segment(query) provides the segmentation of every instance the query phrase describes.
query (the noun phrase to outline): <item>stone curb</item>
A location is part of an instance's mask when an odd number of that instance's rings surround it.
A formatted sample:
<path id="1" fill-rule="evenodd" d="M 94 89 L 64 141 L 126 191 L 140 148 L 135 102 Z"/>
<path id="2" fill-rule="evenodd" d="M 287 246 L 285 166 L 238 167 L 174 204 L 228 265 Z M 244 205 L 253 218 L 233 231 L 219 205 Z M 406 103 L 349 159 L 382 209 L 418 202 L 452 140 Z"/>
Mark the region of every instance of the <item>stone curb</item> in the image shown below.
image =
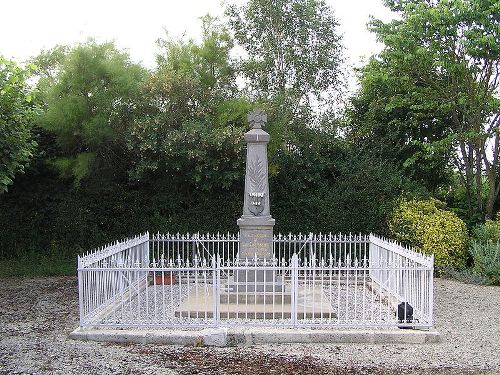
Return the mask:
<path id="1" fill-rule="evenodd" d="M 243 329 L 225 328 L 204 329 L 187 331 L 181 330 L 151 330 L 111 329 L 83 329 L 79 327 L 68 335 L 75 340 L 127 343 L 160 344 L 202 346 L 228 346 L 266 344 L 297 343 L 354 343 L 377 344 L 415 344 L 436 343 L 440 341 L 440 333 L 434 330 L 423 331 L 407 329 L 402 330 L 328 330 L 263 328 L 249 327 Z"/>

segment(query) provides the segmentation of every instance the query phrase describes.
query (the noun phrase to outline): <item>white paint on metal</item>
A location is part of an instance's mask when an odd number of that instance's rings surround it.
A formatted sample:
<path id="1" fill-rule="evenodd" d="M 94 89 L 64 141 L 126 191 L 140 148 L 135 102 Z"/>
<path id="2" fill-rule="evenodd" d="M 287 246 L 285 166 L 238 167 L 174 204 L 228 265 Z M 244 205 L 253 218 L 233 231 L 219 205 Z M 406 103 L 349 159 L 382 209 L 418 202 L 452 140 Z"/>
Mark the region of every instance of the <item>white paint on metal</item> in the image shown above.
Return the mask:
<path id="1" fill-rule="evenodd" d="M 377 236 L 319 234 L 274 236 L 274 257 L 261 262 L 256 259 L 238 259 L 239 236 L 227 234 L 174 234 L 145 234 L 98 249 L 78 259 L 80 327 L 147 327 L 151 328 L 186 327 L 286 326 L 301 327 L 387 327 L 402 326 L 428 328 L 432 327 L 433 287 L 433 257 L 429 257 Z M 397 322 L 397 305 L 402 302 L 408 302 L 413 308 L 413 321 Z M 239 271 L 244 273 L 244 279 L 235 277 Z"/>

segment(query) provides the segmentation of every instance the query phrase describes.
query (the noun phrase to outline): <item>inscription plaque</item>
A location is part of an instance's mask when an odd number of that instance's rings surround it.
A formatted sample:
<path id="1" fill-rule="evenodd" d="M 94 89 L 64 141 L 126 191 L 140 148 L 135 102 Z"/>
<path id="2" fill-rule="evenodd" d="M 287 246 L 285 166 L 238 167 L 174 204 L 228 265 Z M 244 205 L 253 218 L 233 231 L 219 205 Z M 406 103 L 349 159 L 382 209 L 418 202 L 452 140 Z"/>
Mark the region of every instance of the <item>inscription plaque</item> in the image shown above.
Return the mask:
<path id="1" fill-rule="evenodd" d="M 272 230 L 266 229 L 260 229 L 242 228 L 240 231 L 240 259 L 252 259 L 256 257 L 259 259 L 272 257 L 273 235 Z"/>

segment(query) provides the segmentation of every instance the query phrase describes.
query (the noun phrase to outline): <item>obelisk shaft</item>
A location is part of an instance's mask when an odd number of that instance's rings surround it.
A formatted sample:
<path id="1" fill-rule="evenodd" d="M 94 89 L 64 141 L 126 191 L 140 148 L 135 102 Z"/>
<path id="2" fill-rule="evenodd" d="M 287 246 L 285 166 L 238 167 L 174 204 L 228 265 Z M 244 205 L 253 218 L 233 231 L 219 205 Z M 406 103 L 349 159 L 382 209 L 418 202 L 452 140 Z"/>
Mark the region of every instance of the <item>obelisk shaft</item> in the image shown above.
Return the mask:
<path id="1" fill-rule="evenodd" d="M 243 214 L 237 222 L 240 229 L 240 244 L 239 259 L 270 259 L 273 255 L 273 227 L 275 222 L 270 213 L 270 207 L 268 173 L 267 147 L 270 137 L 268 133 L 261 129 L 267 120 L 265 113 L 261 111 L 254 111 L 248 117 L 252 129 L 245 134 L 245 141 L 247 145 L 247 149 L 245 183 L 245 189 Z"/>

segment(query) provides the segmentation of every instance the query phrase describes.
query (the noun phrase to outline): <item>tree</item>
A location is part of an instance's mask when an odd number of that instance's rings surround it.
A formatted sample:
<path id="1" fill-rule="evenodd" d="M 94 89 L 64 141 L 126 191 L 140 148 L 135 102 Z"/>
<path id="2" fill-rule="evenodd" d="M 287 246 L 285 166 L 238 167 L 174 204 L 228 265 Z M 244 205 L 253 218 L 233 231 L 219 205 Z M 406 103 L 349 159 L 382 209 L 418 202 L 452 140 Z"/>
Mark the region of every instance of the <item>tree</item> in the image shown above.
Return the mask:
<path id="1" fill-rule="evenodd" d="M 45 62 L 43 68 L 39 70 L 41 78 L 39 84 L 45 109 L 40 119 L 44 128 L 56 134 L 57 141 L 61 149 L 61 157 L 54 161 L 63 174 L 75 176 L 77 182 L 88 174 L 94 168 L 103 167 L 112 172 L 125 158 L 125 134 L 133 119 L 135 106 L 140 94 L 140 90 L 147 74 L 142 67 L 131 62 L 127 53 L 117 50 L 112 43 L 98 44 L 91 40 L 86 43 L 78 45 L 68 50 L 58 47 L 51 52 L 40 55 L 35 61 Z"/>
<path id="2" fill-rule="evenodd" d="M 38 105 L 45 109 L 47 108 L 47 101 L 45 96 L 49 90 L 51 86 L 55 84 L 59 73 L 60 73 L 63 66 L 63 63 L 67 56 L 70 50 L 70 46 L 61 45 L 57 45 L 49 50 L 43 50 L 37 55 L 28 60 L 33 67 L 32 73 L 36 80 L 37 94 L 35 98 Z"/>
<path id="3" fill-rule="evenodd" d="M 20 67 L 15 63 L 6 59 L 0 55 L 0 194 L 7 191 L 7 186 L 13 183 L 15 173 L 22 172 L 32 158 L 36 145 L 32 135 L 33 117 L 35 108 L 32 102 L 32 93 L 25 80 L 29 75 L 29 69 L 24 69 Z"/>
<path id="4" fill-rule="evenodd" d="M 447 163 L 459 171 L 469 207 L 469 217 L 477 214 L 491 218 L 500 187 L 499 172 L 499 134 L 500 116 L 498 112 L 499 104 L 499 56 L 500 52 L 499 33 L 500 4 L 492 0 L 447 0 L 443 1 L 387 0 L 386 5 L 392 10 L 399 13 L 399 18 L 388 23 L 374 20 L 371 27 L 385 46 L 384 51 L 363 71 L 361 92 L 371 90 L 373 94 L 371 99 L 358 109 L 363 115 L 358 118 L 358 122 L 374 108 L 386 123 L 386 131 L 379 127 L 385 135 L 396 134 L 399 149 L 404 148 L 403 144 L 414 147 L 403 162 L 408 166 L 417 161 L 438 160 L 445 155 Z M 484 205 L 482 195 L 485 175 L 488 183 L 488 196 Z M 373 136 L 377 128 L 365 129 L 366 133 Z M 377 90 L 383 95 L 377 98 Z"/>
<path id="5" fill-rule="evenodd" d="M 338 24 L 332 11 L 323 0 L 251 0 L 243 7 L 229 6 L 226 12 L 236 40 L 246 53 L 246 57 L 241 62 L 241 69 L 247 81 L 247 88 L 252 97 L 267 104 L 273 119 L 270 123 L 272 136 L 283 144 L 287 143 L 289 127 L 294 123 L 306 124 L 312 118 L 313 106 L 318 112 L 331 110 L 334 101 L 341 85 L 341 75 L 342 51 L 341 38 L 337 30 Z"/>
<path id="6" fill-rule="evenodd" d="M 396 166 L 407 176 L 426 187 L 430 191 L 437 191 L 441 185 L 448 183 L 452 173 L 449 163 L 450 154 L 454 150 L 449 142 L 442 142 L 452 133 L 449 124 L 449 116 L 436 111 L 433 107 L 426 108 L 420 107 L 416 116 L 417 104 L 412 96 L 415 92 L 414 87 L 405 83 L 405 79 L 379 59 L 371 58 L 367 65 L 360 70 L 360 89 L 352 99 L 347 111 L 348 125 L 347 139 L 351 142 L 352 146 L 360 149 L 365 153 L 388 161 Z"/>
<path id="7" fill-rule="evenodd" d="M 163 52 L 157 56 L 158 67 L 146 84 L 139 114 L 129 135 L 129 151 L 135 154 L 135 163 L 131 172 L 132 177 L 139 180 L 152 175 L 167 177 L 172 185 L 184 190 L 187 196 L 195 190 L 208 191 L 215 189 L 231 187 L 234 182 L 240 180 L 244 171 L 242 134 L 246 125 L 246 116 L 251 107 L 247 100 L 238 95 L 234 65 L 230 57 L 233 41 L 227 31 L 213 19 L 207 16 L 203 18 L 203 41 L 199 44 L 192 41 L 160 39 L 159 44 Z"/>

